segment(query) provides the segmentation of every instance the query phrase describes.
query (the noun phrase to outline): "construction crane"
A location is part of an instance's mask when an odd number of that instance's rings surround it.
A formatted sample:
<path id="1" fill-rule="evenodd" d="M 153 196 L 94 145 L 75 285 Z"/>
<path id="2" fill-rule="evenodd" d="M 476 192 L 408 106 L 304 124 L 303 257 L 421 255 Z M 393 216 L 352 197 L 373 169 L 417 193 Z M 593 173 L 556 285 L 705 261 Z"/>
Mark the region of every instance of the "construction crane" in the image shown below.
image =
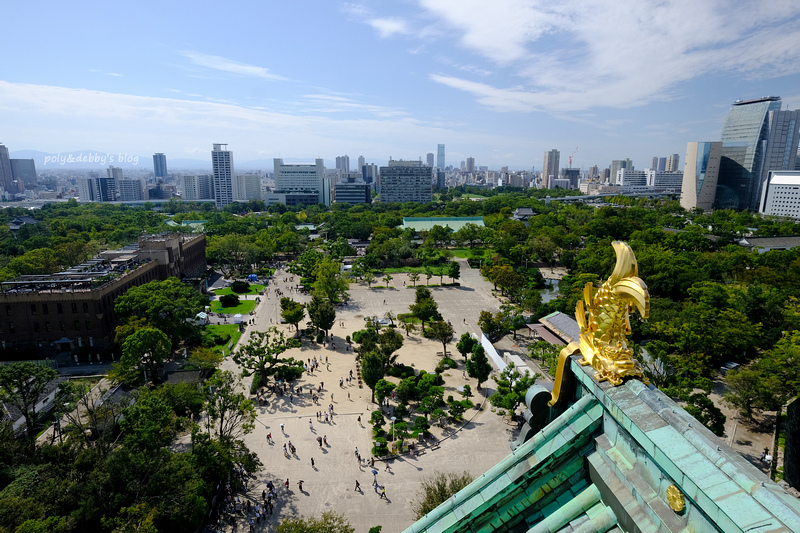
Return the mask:
<path id="1" fill-rule="evenodd" d="M 579 147 L 577 145 L 575 149 L 573 152 L 569 157 L 569 167 L 571 170 L 572 166 L 572 163 L 574 155 L 577 153 Z"/>

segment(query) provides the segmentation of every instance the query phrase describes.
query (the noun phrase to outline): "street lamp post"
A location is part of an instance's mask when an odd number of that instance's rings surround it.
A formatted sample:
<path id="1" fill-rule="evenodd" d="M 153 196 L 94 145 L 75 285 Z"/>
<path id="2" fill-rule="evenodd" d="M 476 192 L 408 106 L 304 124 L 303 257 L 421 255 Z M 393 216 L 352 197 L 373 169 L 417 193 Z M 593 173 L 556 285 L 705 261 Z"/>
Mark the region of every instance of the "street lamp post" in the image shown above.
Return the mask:
<path id="1" fill-rule="evenodd" d="M 396 418 L 397 417 L 393 416 L 391 417 L 392 425 L 392 440 L 394 444 L 395 438 L 394 427 Z"/>

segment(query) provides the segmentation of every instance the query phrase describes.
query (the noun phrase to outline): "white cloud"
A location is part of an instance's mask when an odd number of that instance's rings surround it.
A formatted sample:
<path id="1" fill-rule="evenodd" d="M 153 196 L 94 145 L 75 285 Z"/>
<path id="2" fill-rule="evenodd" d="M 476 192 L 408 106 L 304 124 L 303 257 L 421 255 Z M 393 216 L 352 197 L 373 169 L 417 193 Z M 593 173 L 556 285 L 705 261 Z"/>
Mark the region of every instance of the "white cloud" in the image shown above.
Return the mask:
<path id="1" fill-rule="evenodd" d="M 212 55 L 188 51 L 181 51 L 180 54 L 188 58 L 194 64 L 208 68 L 240 75 L 275 80 L 288 80 L 285 77 L 273 74 L 271 74 L 267 68 L 241 63 L 219 56 Z"/>
<path id="2" fill-rule="evenodd" d="M 267 147 L 270 153 L 294 158 L 317 154 L 328 157 L 351 150 L 355 146 L 372 157 L 402 156 L 417 159 L 443 138 L 457 145 L 489 150 L 497 148 L 523 153 L 532 139 L 490 134 L 465 128 L 451 129 L 426 123 L 406 115 L 402 110 L 387 110 L 372 105 L 375 117 L 354 119 L 352 113 L 335 118 L 326 113 L 309 114 L 308 101 L 317 101 L 321 107 L 337 110 L 342 106 L 369 107 L 348 96 L 323 94 L 307 94 L 302 112 L 290 113 L 201 100 L 138 96 L 83 89 L 12 83 L 0 80 L 0 115 L 10 122 L 24 125 L 15 130 L 15 144 L 55 152 L 87 147 L 106 151 L 124 150 L 129 153 L 170 152 L 179 157 L 196 153 L 208 153 L 212 142 L 223 140 L 242 158 L 251 158 Z M 45 128 L 57 128 L 62 134 L 45 144 L 40 133 Z M 398 153 L 398 147 L 403 147 L 404 153 Z"/>
<path id="3" fill-rule="evenodd" d="M 352 113 L 355 111 L 363 111 L 379 117 L 394 117 L 407 116 L 406 112 L 400 109 L 373 105 L 359 102 L 346 96 L 326 94 L 309 94 L 304 96 L 316 107 L 308 108 L 308 102 L 304 102 L 302 106 L 304 109 L 311 112 L 334 113 L 343 112 Z"/>
<path id="4" fill-rule="evenodd" d="M 395 18 L 378 18 L 367 20 L 367 23 L 375 29 L 379 34 L 381 38 L 387 38 L 397 34 L 407 34 L 409 31 L 407 24 L 403 19 Z"/>
<path id="5" fill-rule="evenodd" d="M 417 0 L 429 15 L 437 18 L 451 30 L 446 36 L 457 35 L 459 45 L 489 60 L 516 80 L 508 87 L 499 87 L 444 73 L 430 75 L 432 80 L 473 94 L 484 105 L 502 111 L 571 111 L 602 107 L 628 107 L 674 98 L 681 83 L 709 74 L 731 74 L 754 78 L 800 73 L 800 3 L 789 0 L 771 0 L 731 2 L 727 0 L 665 0 L 657 3 L 631 0 L 495 0 L 490 3 L 483 0 Z"/>

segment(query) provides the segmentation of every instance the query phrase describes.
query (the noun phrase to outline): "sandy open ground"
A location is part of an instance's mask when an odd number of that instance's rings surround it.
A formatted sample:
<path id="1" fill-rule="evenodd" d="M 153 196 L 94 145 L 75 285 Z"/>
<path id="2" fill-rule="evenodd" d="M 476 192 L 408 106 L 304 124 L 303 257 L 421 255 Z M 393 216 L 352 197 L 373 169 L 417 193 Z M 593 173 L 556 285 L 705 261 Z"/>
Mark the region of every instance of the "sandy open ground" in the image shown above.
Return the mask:
<path id="1" fill-rule="evenodd" d="M 355 455 L 356 447 L 363 457 L 370 458 L 372 428 L 367 422 L 376 405 L 370 402 L 370 390 L 353 382 L 340 387 L 339 380 L 356 372 L 354 351 L 346 351 L 345 337 L 364 327 L 364 317 L 406 312 L 414 297 L 414 291 L 402 285 L 407 275 L 394 275 L 391 289 L 369 289 L 363 284 L 351 284 L 349 305 L 340 308 L 331 343 L 324 346 L 307 344 L 286 354 L 306 361 L 315 358 L 329 363 L 312 374 L 306 374 L 294 384 L 303 388 L 303 394 L 269 398 L 269 406 L 259 406 L 256 430 L 245 437 L 248 446 L 259 454 L 264 466 L 248 486 L 247 497 L 258 500 L 268 479 L 278 486 L 278 497 L 273 516 L 256 526 L 256 531 L 273 531 L 280 518 L 286 516 L 318 516 L 326 510 L 334 510 L 345 515 L 358 532 L 367 532 L 371 526 L 382 525 L 385 533 L 401 532 L 415 521 L 410 503 L 417 497 L 421 479 L 436 470 L 447 472 L 468 471 L 477 477 L 510 453 L 509 444 L 513 436 L 513 428 L 490 409 L 468 411 L 464 419 L 472 419 L 458 432 L 459 425 L 433 429 L 434 436 L 442 439 L 439 448 L 431 449 L 432 440 L 423 445 L 418 456 L 404 455 L 389 462 L 391 471 L 386 471 L 384 462 L 376 462 L 377 475 L 373 477 L 372 468 L 359 465 Z M 461 287 L 430 288 L 445 319 L 450 320 L 456 330 L 456 340 L 465 330 L 478 334 L 476 323 L 479 312 L 485 309 L 496 311 L 499 304 L 491 294 L 491 286 L 462 261 Z M 424 339 L 417 333 L 405 338 L 398 361 L 431 372 L 440 359 L 441 343 Z M 279 310 L 274 292 L 276 285 L 286 294 L 294 283 L 282 281 L 290 274 L 278 271 L 269 298 L 263 298 L 256 311 L 255 322 L 248 330 L 263 330 L 279 322 Z M 453 343 L 447 347 L 460 366 L 445 373 L 446 397 L 451 394 L 460 399 L 456 388 L 468 382 L 476 390 L 476 382 L 465 377 L 463 362 Z M 335 415 L 330 423 L 318 422 L 316 413 L 327 409 L 332 402 Z M 319 405 L 314 404 L 307 389 L 323 386 Z M 387 499 L 381 499 L 372 486 L 374 477 L 386 491 Z M 298 453 L 288 457 L 283 454 L 283 444 L 291 441 Z M 228 357 L 222 369 L 241 371 Z M 306 302 L 309 296 L 290 293 L 295 300 Z M 319 435 L 326 437 L 328 445 L 320 447 L 316 439 Z M 248 531 L 248 526 L 240 518 L 237 531 Z M 274 445 L 267 444 L 267 433 L 272 435 Z M 280 325 L 290 335 L 294 328 Z M 356 479 L 362 491 L 354 491 Z M 303 479 L 302 492 L 296 483 Z M 288 477 L 289 491 L 283 487 Z M 246 342 L 248 331 L 239 343 Z M 483 398 L 472 397 L 477 404 Z M 284 424 L 285 436 L 279 425 Z"/>

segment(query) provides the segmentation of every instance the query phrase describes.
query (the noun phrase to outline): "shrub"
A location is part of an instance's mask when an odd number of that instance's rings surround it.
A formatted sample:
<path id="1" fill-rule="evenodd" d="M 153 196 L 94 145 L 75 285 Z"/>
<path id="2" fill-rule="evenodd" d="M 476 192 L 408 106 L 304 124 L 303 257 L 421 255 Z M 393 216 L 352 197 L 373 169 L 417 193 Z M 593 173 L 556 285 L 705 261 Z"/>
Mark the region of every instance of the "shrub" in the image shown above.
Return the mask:
<path id="1" fill-rule="evenodd" d="M 414 423 L 414 429 L 419 432 L 422 432 L 426 437 L 429 433 L 428 429 L 431 427 L 430 426 L 429 422 L 425 416 L 416 416 Z"/>
<path id="2" fill-rule="evenodd" d="M 234 307 L 239 305 L 239 299 L 238 295 L 234 294 L 227 294 L 220 297 L 219 300 L 223 308 Z"/>
<path id="3" fill-rule="evenodd" d="M 248 293 L 250 289 L 250 285 L 247 281 L 238 280 L 233 282 L 231 286 L 231 290 L 236 293 Z"/>
<path id="4" fill-rule="evenodd" d="M 318 344 L 322 344 L 324 340 L 324 333 L 321 331 L 317 333 L 316 337 L 316 341 Z"/>
<path id="5" fill-rule="evenodd" d="M 261 378 L 261 374 L 257 372 L 252 375 L 252 382 L 250 388 L 250 394 L 256 394 L 262 385 Z"/>
<path id="6" fill-rule="evenodd" d="M 408 416 L 408 409 L 405 404 L 399 404 L 395 409 L 395 416 L 398 418 L 403 418 L 407 416 Z M 397 422 L 394 424 L 397 425 Z"/>
<path id="7" fill-rule="evenodd" d="M 387 444 L 387 440 L 384 438 L 375 438 L 374 445 L 372 449 L 372 454 L 377 457 L 381 457 L 389 454 L 389 450 Z"/>
<path id="8" fill-rule="evenodd" d="M 389 367 L 387 371 L 387 375 L 403 379 L 407 377 L 414 377 L 415 373 L 413 368 L 402 364 L 397 364 Z"/>
<path id="9" fill-rule="evenodd" d="M 345 340 L 348 345 L 351 344 L 351 337 L 348 335 L 347 335 Z"/>
<path id="10" fill-rule="evenodd" d="M 294 366 L 284 365 L 279 368 L 275 373 L 275 380 L 293 381 L 301 377 L 303 370 L 302 366 Z"/>
<path id="11" fill-rule="evenodd" d="M 383 412 L 378 410 L 372 412 L 370 422 L 372 425 L 379 428 L 385 425 L 386 421 Z"/>

